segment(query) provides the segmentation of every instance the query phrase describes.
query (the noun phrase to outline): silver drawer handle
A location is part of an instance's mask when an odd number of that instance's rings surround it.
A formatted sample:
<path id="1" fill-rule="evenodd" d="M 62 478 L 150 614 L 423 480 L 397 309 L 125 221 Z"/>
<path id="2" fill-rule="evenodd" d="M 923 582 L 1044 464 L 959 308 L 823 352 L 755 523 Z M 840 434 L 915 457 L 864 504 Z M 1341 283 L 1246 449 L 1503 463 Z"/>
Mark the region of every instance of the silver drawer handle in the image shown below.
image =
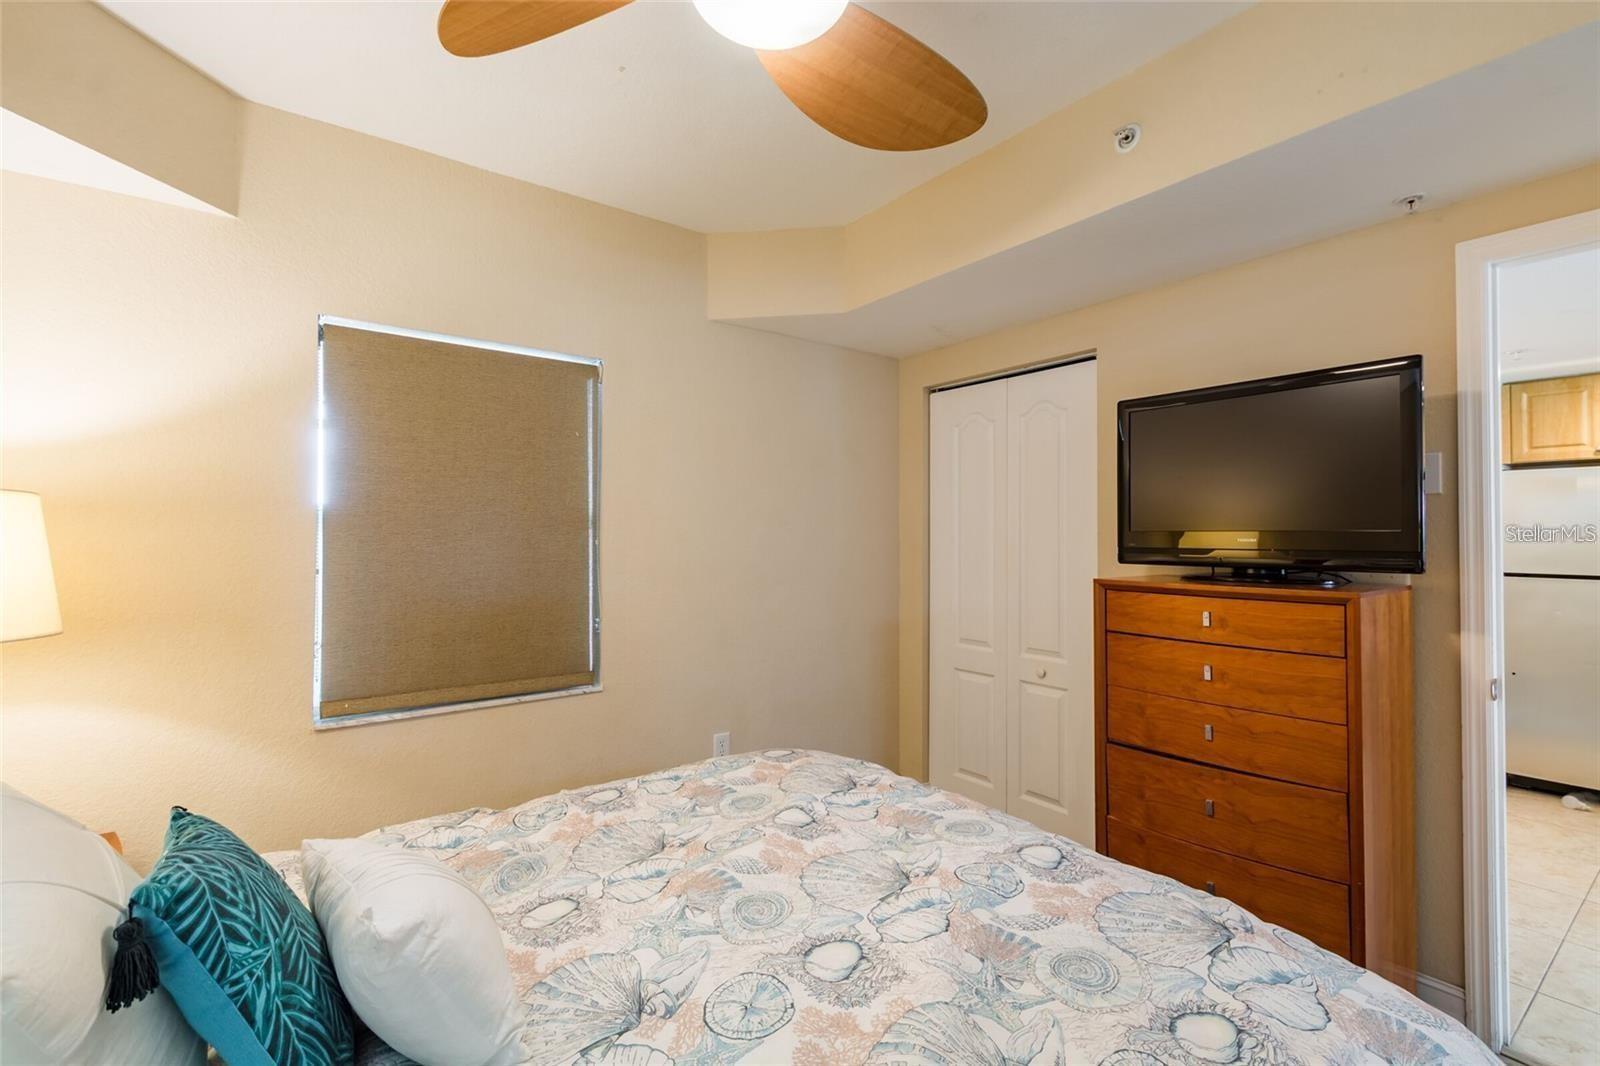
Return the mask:
<path id="1" fill-rule="evenodd" d="M 1204 802 L 1204 812 L 1207 817 L 1215 817 L 1215 812 L 1214 801 L 1211 799 L 1206 799 Z"/>
<path id="2" fill-rule="evenodd" d="M 1212 626 L 1212 618 L 1210 610 L 1202 611 L 1202 626 L 1208 628 Z"/>
<path id="3" fill-rule="evenodd" d="M 1212 724 L 1204 724 L 1204 739 L 1209 742 L 1214 740 L 1214 730 Z"/>
<path id="4" fill-rule="evenodd" d="M 1213 680 L 1212 666 L 1206 663 L 1203 667 L 1203 680 L 1208 682 Z"/>

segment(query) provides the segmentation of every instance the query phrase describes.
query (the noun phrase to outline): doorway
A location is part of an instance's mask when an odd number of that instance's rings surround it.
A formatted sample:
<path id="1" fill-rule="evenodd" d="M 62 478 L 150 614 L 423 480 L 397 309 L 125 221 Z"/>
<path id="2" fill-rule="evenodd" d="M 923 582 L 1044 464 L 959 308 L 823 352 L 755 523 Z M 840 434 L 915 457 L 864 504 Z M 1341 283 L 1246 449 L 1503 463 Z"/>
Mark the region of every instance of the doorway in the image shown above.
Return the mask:
<path id="1" fill-rule="evenodd" d="M 1600 1060 L 1600 803 L 1600 661 L 1600 212 L 1591 212 L 1458 245 L 1457 257 L 1466 946 L 1468 1024 L 1497 1052 L 1539 1066 L 1563 1066 Z"/>
<path id="2" fill-rule="evenodd" d="M 1092 847 L 1094 840 L 1093 681 L 1091 581 L 1097 570 L 1096 367 L 1093 358 L 937 391 L 929 397 L 929 748 L 931 782 Z"/>

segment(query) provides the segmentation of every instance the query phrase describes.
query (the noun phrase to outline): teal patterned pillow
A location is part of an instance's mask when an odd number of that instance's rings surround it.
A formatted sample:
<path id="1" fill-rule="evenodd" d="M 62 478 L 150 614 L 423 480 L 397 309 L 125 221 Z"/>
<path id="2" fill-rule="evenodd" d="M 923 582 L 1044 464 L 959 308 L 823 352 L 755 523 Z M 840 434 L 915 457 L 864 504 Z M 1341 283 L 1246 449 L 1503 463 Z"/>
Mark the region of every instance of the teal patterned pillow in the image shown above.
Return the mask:
<path id="1" fill-rule="evenodd" d="M 133 891 L 129 920 L 116 930 L 117 948 L 107 1006 L 115 1011 L 159 986 L 166 987 L 193 1028 L 216 1049 L 229 1066 L 331 1066 L 353 1061 L 353 1035 L 350 1009 L 339 986 L 318 924 L 276 871 L 226 827 L 176 806 L 172 812 L 163 853 L 151 875 Z"/>

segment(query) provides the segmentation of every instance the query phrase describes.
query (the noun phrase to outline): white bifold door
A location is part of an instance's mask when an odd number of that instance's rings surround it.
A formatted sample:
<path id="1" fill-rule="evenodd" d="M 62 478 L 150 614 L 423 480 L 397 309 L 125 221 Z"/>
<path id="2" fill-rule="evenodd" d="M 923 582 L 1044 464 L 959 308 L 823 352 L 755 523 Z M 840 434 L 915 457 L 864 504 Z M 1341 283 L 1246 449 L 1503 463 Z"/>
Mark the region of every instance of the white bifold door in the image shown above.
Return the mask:
<path id="1" fill-rule="evenodd" d="M 1097 570 L 1095 364 L 1092 360 L 934 393 L 930 398 L 930 769 L 932 782 L 1093 847 L 1094 838 L 1092 578 Z"/>

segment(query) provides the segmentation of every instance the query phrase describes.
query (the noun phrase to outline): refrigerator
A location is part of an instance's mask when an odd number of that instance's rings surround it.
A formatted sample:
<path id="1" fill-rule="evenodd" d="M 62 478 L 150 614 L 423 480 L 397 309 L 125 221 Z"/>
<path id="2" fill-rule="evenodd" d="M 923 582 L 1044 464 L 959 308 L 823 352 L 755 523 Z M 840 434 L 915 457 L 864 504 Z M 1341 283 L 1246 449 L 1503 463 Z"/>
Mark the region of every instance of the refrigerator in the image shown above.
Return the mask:
<path id="1" fill-rule="evenodd" d="M 1511 467 L 1502 471 L 1501 494 L 1504 547 L 1504 627 L 1506 678 L 1506 772 L 1575 790 L 1600 791 L 1600 466 Z"/>

